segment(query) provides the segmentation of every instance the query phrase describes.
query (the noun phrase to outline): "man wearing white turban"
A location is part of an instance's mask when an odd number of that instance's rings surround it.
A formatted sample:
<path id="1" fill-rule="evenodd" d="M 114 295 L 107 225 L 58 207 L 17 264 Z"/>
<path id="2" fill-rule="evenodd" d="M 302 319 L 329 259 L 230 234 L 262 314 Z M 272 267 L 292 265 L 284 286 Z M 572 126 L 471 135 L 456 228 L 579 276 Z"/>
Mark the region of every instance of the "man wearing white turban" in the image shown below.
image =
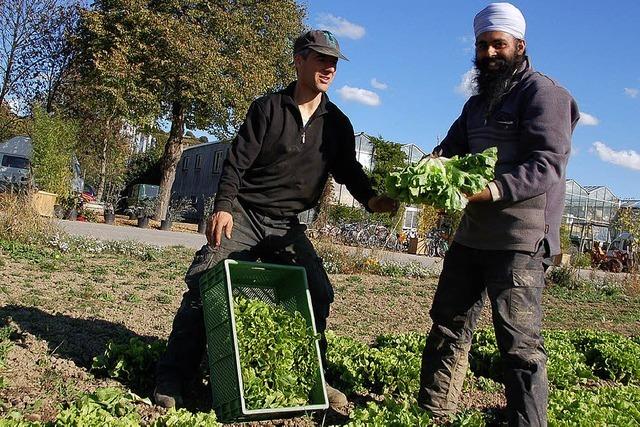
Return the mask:
<path id="1" fill-rule="evenodd" d="M 468 196 L 469 201 L 446 257 L 430 313 L 433 323 L 423 353 L 418 403 L 436 416 L 446 416 L 455 412 L 468 366 L 468 355 L 474 330 L 485 299 L 490 301 L 494 328 L 502 362 L 501 378 L 505 385 L 508 424 L 514 426 L 545 426 L 547 422 L 548 383 L 546 369 L 546 355 L 541 334 L 541 302 L 544 274 L 543 258 L 560 253 L 559 230 L 564 204 L 566 165 L 569 157 L 572 133 L 579 117 L 578 107 L 570 94 L 551 79 L 533 70 L 526 54 L 525 21 L 521 12 L 510 3 L 493 3 L 477 14 L 474 20 L 476 81 L 477 94 L 471 97 L 443 140 L 434 150 L 433 155 L 451 156 L 480 152 L 489 147 L 498 147 L 498 156 L 494 180 L 480 193 Z"/>

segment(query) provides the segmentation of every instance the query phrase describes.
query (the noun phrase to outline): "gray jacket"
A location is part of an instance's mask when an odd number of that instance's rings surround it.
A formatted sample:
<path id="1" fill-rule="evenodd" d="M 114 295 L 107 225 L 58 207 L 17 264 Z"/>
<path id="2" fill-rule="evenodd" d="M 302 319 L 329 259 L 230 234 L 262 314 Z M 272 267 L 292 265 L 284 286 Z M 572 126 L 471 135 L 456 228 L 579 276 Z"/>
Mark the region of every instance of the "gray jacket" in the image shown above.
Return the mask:
<path id="1" fill-rule="evenodd" d="M 469 203 L 454 238 L 459 243 L 476 249 L 535 252 L 545 239 L 551 256 L 560 253 L 559 228 L 564 207 L 565 185 L 565 171 L 571 148 L 571 136 L 579 117 L 578 106 L 569 93 L 550 78 L 533 70 L 527 61 L 527 66 L 516 79 L 511 88 L 491 114 L 487 118 L 485 98 L 477 95 L 470 98 L 464 106 L 461 115 L 452 125 L 446 137 L 434 151 L 446 157 L 480 152 L 489 147 L 497 146 L 498 150 L 498 160 L 495 172 L 495 182 L 501 194 L 500 201 Z"/>

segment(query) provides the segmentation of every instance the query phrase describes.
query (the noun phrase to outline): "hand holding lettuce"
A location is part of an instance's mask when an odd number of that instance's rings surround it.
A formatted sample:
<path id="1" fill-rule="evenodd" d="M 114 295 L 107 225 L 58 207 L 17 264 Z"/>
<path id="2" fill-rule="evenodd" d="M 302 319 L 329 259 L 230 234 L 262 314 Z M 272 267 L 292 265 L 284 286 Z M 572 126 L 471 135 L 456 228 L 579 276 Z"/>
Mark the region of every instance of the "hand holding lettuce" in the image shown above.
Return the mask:
<path id="1" fill-rule="evenodd" d="M 469 154 L 462 157 L 454 156 L 450 158 L 441 157 L 424 159 L 416 164 L 390 174 L 385 181 L 386 191 L 390 197 L 412 204 L 429 204 L 433 206 L 450 212 L 463 210 L 468 201 L 464 194 L 472 195 L 484 189 L 494 176 L 494 170 L 497 159 L 497 148 L 493 147 L 477 154 Z"/>

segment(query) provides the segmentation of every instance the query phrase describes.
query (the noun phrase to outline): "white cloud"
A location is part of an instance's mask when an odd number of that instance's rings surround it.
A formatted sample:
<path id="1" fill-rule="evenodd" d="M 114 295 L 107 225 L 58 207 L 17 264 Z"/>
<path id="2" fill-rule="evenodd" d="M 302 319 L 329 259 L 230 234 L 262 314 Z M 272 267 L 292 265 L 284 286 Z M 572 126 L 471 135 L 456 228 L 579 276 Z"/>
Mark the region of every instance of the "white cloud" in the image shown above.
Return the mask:
<path id="1" fill-rule="evenodd" d="M 640 93 L 640 90 L 636 88 L 624 88 L 624 93 L 628 96 L 632 98 L 637 98 Z"/>
<path id="2" fill-rule="evenodd" d="M 610 163 L 634 170 L 640 171 L 640 154 L 633 150 L 625 150 L 617 151 L 609 147 L 605 144 L 599 141 L 593 142 L 593 149 L 600 159 L 606 162 Z"/>
<path id="3" fill-rule="evenodd" d="M 375 93 L 371 91 L 364 89 L 347 86 L 345 85 L 337 91 L 341 96 L 343 100 L 357 102 L 365 105 L 372 106 L 377 106 L 381 104 L 379 96 Z"/>
<path id="4" fill-rule="evenodd" d="M 476 92 L 474 80 L 477 72 L 475 68 L 472 68 L 462 75 L 460 83 L 455 88 L 455 92 L 463 95 L 467 97 L 473 96 Z"/>
<path id="5" fill-rule="evenodd" d="M 379 81 L 375 78 L 372 78 L 371 81 L 371 85 L 376 89 L 382 90 L 386 90 L 388 87 L 389 86 L 385 83 Z"/>
<path id="6" fill-rule="evenodd" d="M 352 23 L 341 17 L 338 17 L 331 14 L 321 14 L 317 21 L 319 29 L 320 28 L 328 30 L 338 36 L 342 36 L 353 39 L 361 39 L 365 34 L 365 28 L 359 25 Z"/>
<path id="7" fill-rule="evenodd" d="M 597 126 L 599 123 L 599 119 L 596 117 L 590 114 L 581 111 L 580 114 L 580 118 L 578 123 L 579 125 L 588 126 Z"/>

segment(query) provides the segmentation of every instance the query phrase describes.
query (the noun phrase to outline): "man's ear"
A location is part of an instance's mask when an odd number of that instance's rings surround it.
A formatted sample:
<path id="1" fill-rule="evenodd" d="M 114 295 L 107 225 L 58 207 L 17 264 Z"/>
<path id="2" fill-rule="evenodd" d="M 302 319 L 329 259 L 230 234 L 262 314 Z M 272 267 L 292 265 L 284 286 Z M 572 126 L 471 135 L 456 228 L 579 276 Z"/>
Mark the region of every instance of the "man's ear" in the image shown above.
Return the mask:
<path id="1" fill-rule="evenodd" d="M 526 48 L 526 41 L 522 39 L 518 39 L 517 41 L 516 48 L 518 54 L 523 54 Z"/>

